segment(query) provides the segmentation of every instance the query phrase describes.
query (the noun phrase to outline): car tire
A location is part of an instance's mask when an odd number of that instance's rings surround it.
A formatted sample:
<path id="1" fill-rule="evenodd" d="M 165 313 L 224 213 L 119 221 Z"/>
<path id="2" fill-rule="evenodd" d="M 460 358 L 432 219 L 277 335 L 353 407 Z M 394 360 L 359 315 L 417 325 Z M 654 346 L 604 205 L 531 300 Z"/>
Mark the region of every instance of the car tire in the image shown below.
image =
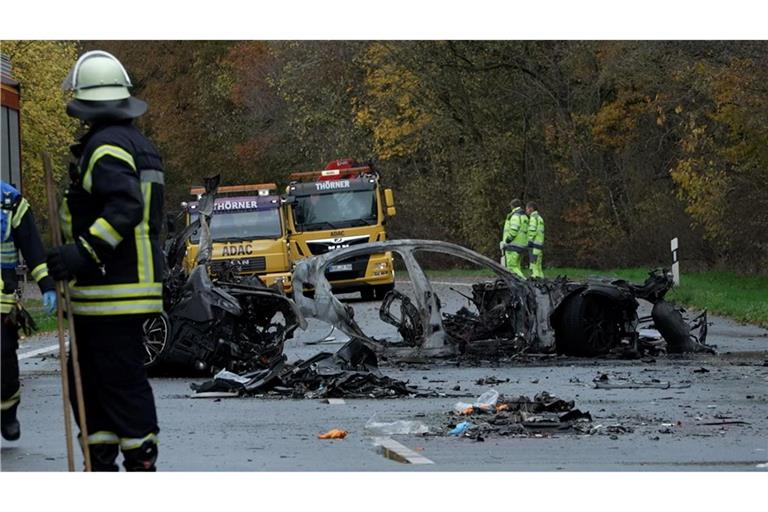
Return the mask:
<path id="1" fill-rule="evenodd" d="M 591 295 L 586 295 L 577 294 L 567 299 L 563 305 L 558 328 L 556 332 L 557 351 L 569 356 L 592 357 L 602 355 L 608 352 L 615 342 L 610 333 L 610 324 L 614 322 L 610 313 L 610 308 L 605 299 Z"/>
<path id="2" fill-rule="evenodd" d="M 672 353 L 681 353 L 694 351 L 690 333 L 690 328 L 683 318 L 679 310 L 667 301 L 660 301 L 653 306 L 652 313 L 652 317 L 655 327 L 663 337 L 667 344 L 667 352 Z"/>

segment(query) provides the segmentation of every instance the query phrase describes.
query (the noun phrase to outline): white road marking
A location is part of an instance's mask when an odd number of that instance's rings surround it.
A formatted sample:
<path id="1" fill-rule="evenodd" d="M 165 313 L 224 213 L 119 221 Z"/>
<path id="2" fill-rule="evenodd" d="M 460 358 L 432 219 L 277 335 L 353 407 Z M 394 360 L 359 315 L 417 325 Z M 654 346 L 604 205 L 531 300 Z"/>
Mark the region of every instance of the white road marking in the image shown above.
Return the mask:
<path id="1" fill-rule="evenodd" d="M 34 357 L 45 354 L 51 353 L 56 351 L 59 349 L 59 345 L 57 344 L 46 347 L 26 352 L 18 355 L 18 360 L 21 360 Z M 68 341 L 67 346 L 68 348 Z"/>
<path id="2" fill-rule="evenodd" d="M 325 400 L 325 404 L 326 403 L 330 405 L 343 405 L 345 404 L 345 400 L 340 398 L 329 398 Z"/>
<path id="3" fill-rule="evenodd" d="M 373 437 L 373 444 L 378 447 L 383 453 L 385 457 L 402 463 L 417 464 L 434 464 L 433 461 L 419 454 L 407 447 L 389 437 Z"/>

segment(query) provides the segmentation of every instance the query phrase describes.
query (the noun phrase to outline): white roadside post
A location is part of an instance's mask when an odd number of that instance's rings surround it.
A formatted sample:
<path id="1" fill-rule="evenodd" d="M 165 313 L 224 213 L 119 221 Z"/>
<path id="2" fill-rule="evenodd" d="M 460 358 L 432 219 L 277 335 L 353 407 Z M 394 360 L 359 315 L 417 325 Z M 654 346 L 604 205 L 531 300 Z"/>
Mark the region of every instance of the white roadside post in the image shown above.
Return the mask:
<path id="1" fill-rule="evenodd" d="M 672 270 L 673 282 L 675 286 L 679 286 L 680 282 L 679 264 L 678 249 L 678 239 L 677 237 L 671 240 L 672 264 Z"/>

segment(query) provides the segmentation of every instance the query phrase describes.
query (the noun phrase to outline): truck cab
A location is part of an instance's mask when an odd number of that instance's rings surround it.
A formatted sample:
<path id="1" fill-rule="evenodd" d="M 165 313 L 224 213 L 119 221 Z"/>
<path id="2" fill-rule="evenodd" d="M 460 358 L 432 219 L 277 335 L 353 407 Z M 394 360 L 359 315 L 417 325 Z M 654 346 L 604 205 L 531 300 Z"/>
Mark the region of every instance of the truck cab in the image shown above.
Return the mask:
<path id="1" fill-rule="evenodd" d="M 219 188 L 215 201 L 210 229 L 213 242 L 210 269 L 212 275 L 220 275 L 227 271 L 234 271 L 237 276 L 257 276 L 269 287 L 278 282 L 286 293 L 291 292 L 291 261 L 289 257 L 289 245 L 281 197 L 271 192 L 277 188 L 275 184 L 259 184 L 255 185 L 225 186 Z M 193 268 L 196 260 L 200 235 L 197 231 L 192 233 L 187 245 L 184 267 L 189 271 Z M 187 225 L 193 223 L 197 217 L 197 201 L 185 205 Z M 203 188 L 193 188 L 190 192 L 198 197 L 203 193 Z"/>
<path id="2" fill-rule="evenodd" d="M 292 257 L 296 260 L 359 244 L 387 240 L 386 220 L 396 214 L 392 191 L 381 187 L 379 174 L 369 166 L 361 166 L 351 159 L 332 160 L 322 171 L 292 173 L 286 192 L 286 213 Z M 394 270 L 392 253 L 364 255 L 339 262 L 327 270 L 327 277 L 334 291 L 339 293 L 360 292 L 363 299 L 383 298 L 388 291 L 394 288 Z"/>

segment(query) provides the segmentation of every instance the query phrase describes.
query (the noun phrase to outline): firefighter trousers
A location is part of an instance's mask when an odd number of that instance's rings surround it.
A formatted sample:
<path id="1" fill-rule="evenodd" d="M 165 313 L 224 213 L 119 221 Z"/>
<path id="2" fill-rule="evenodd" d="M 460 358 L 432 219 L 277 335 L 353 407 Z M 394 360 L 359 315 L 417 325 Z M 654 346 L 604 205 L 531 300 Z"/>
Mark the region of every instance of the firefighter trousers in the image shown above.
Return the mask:
<path id="1" fill-rule="evenodd" d="M 1 325 L 0 340 L 0 396 L 3 422 L 16 420 L 16 411 L 20 398 L 19 366 L 17 357 L 18 341 L 18 329 L 12 321 L 10 315 L 2 314 L 0 318 Z"/>
<path id="2" fill-rule="evenodd" d="M 90 450 L 94 470 L 117 471 L 116 459 L 119 450 L 123 452 L 124 460 L 123 464 L 127 471 L 154 471 L 157 454 L 157 437 L 158 429 L 154 397 L 144 366 L 144 351 L 142 339 L 142 324 L 146 317 L 138 315 L 104 316 L 95 317 L 75 315 L 74 319 L 85 406 L 88 440 L 81 440 Z M 71 402 L 78 422 L 77 405 L 70 359 Z"/>

